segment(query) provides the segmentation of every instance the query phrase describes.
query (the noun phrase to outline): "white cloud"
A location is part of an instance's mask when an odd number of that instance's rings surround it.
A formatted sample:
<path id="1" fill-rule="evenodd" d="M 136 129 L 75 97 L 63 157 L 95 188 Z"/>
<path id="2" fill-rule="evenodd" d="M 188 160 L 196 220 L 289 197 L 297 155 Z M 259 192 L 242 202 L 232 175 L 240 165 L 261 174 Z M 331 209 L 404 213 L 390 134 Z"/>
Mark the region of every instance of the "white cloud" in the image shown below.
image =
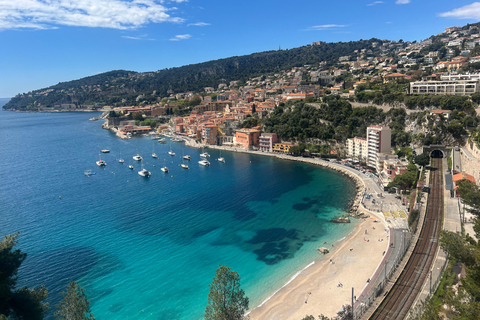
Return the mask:
<path id="1" fill-rule="evenodd" d="M 122 38 L 134 40 L 144 40 L 152 41 L 156 40 L 152 38 L 147 38 L 147 35 L 142 35 L 138 36 L 122 36 Z"/>
<path id="2" fill-rule="evenodd" d="M 203 26 L 208 26 L 212 24 L 208 23 L 202 22 L 199 22 L 195 23 L 191 23 L 186 26 L 198 26 L 202 27 Z"/>
<path id="3" fill-rule="evenodd" d="M 140 27 L 149 23 L 171 22 L 175 23 L 184 22 L 183 18 L 173 17 L 168 13 L 174 9 L 163 6 L 164 1 L 152 0 L 58 0 L 0 0 L 0 30 L 5 29 L 52 29 L 62 25 L 67 26 L 96 27 L 119 29 L 131 29 Z M 186 0 L 173 0 L 178 3 Z"/>
<path id="4" fill-rule="evenodd" d="M 383 4 L 383 1 L 376 1 L 374 2 L 366 5 L 369 6 L 373 6 L 377 4 Z"/>
<path id="5" fill-rule="evenodd" d="M 474 3 L 455 9 L 451 11 L 445 12 L 439 14 L 440 17 L 449 17 L 463 19 L 480 19 L 480 2 L 474 2 Z"/>
<path id="6" fill-rule="evenodd" d="M 190 34 L 186 34 L 182 35 L 177 35 L 174 37 L 168 40 L 172 41 L 175 41 L 186 40 L 192 37 Z"/>
<path id="7" fill-rule="evenodd" d="M 327 24 L 323 25 L 319 25 L 310 27 L 306 30 L 327 30 L 336 28 L 340 28 L 347 27 L 347 25 L 328 24 Z"/>
<path id="8" fill-rule="evenodd" d="M 399 4 L 408 4 L 412 1 L 410 0 L 398 0 L 394 3 Z"/>

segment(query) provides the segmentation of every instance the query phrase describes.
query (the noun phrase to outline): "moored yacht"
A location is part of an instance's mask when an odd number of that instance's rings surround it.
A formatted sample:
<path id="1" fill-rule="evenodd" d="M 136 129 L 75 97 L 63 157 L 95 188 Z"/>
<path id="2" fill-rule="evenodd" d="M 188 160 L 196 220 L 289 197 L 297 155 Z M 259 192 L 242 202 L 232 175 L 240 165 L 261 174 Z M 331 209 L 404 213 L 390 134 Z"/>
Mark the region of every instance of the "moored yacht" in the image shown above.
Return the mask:
<path id="1" fill-rule="evenodd" d="M 144 159 L 138 154 L 134 156 L 133 155 L 133 159 L 136 161 L 140 161 Z"/>
<path id="2" fill-rule="evenodd" d="M 177 155 L 171 150 L 167 152 L 169 153 L 168 154 L 172 156 L 173 156 Z"/>
<path id="3" fill-rule="evenodd" d="M 204 159 L 197 162 L 200 163 L 198 164 L 205 166 L 209 166 L 210 164 L 210 162 L 208 160 Z"/>
<path id="4" fill-rule="evenodd" d="M 189 166 L 187 165 L 182 163 L 181 166 L 183 169 L 189 169 Z"/>
<path id="5" fill-rule="evenodd" d="M 139 175 L 145 177 L 149 177 L 151 176 L 151 172 L 143 168 L 142 170 L 138 172 Z"/>
<path id="6" fill-rule="evenodd" d="M 106 166 L 106 162 L 105 161 L 101 159 L 100 154 L 99 155 L 99 161 L 96 161 L 97 166 L 101 167 L 102 166 Z"/>
<path id="7" fill-rule="evenodd" d="M 220 157 L 216 160 L 220 162 L 225 163 L 225 159 L 222 157 Z"/>
<path id="8" fill-rule="evenodd" d="M 190 155 L 184 155 L 182 158 L 185 160 L 191 160 L 191 159 Z"/>
<path id="9" fill-rule="evenodd" d="M 134 166 L 133 165 L 129 165 L 128 168 L 133 170 L 134 168 Z"/>

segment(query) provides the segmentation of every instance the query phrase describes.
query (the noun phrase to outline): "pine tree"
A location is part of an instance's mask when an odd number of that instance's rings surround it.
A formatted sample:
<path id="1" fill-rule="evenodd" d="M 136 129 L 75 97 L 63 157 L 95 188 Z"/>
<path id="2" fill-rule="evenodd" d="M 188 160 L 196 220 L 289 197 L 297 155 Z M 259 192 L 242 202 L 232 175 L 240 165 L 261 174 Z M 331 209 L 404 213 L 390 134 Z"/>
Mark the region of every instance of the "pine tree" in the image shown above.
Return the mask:
<path id="1" fill-rule="evenodd" d="M 206 308 L 204 318 L 207 320 L 239 320 L 244 319 L 245 312 L 248 308 L 249 299 L 245 296 L 245 292 L 240 287 L 240 278 L 237 272 L 233 271 L 228 266 L 219 266 L 214 277 L 212 282 L 209 286 L 210 288 L 210 292 L 208 296 L 208 304 Z"/>
<path id="2" fill-rule="evenodd" d="M 67 287 L 67 293 L 62 293 L 63 299 L 57 306 L 57 309 L 55 313 L 55 318 L 61 320 L 93 320 L 95 319 L 92 313 L 90 312 L 89 301 L 88 301 L 83 288 L 74 281 L 71 281 Z"/>

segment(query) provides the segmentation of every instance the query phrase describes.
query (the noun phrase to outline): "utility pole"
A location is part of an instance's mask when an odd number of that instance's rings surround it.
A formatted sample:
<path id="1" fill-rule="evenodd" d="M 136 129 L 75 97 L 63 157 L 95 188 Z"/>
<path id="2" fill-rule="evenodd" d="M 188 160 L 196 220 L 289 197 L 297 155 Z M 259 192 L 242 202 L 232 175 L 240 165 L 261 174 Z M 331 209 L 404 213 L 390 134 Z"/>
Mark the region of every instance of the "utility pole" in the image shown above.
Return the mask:
<path id="1" fill-rule="evenodd" d="M 352 287 L 352 298 L 351 296 L 352 303 L 351 307 L 353 308 L 351 308 L 352 312 L 352 319 L 355 320 L 354 307 L 354 287 Z"/>

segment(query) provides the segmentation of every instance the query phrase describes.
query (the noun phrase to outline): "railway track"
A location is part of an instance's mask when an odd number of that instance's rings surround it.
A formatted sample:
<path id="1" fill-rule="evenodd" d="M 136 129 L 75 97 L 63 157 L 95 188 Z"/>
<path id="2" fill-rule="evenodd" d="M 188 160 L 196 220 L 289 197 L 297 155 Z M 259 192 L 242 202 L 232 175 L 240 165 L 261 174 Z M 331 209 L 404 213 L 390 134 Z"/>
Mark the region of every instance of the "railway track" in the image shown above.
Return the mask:
<path id="1" fill-rule="evenodd" d="M 434 169 L 431 173 L 431 188 L 423 226 L 420 233 L 418 241 L 409 260 L 400 276 L 381 304 L 370 318 L 370 320 L 399 319 L 404 319 L 421 289 L 429 273 L 438 245 L 438 240 L 441 229 L 443 206 L 442 158 L 433 158 L 433 164 Z"/>

